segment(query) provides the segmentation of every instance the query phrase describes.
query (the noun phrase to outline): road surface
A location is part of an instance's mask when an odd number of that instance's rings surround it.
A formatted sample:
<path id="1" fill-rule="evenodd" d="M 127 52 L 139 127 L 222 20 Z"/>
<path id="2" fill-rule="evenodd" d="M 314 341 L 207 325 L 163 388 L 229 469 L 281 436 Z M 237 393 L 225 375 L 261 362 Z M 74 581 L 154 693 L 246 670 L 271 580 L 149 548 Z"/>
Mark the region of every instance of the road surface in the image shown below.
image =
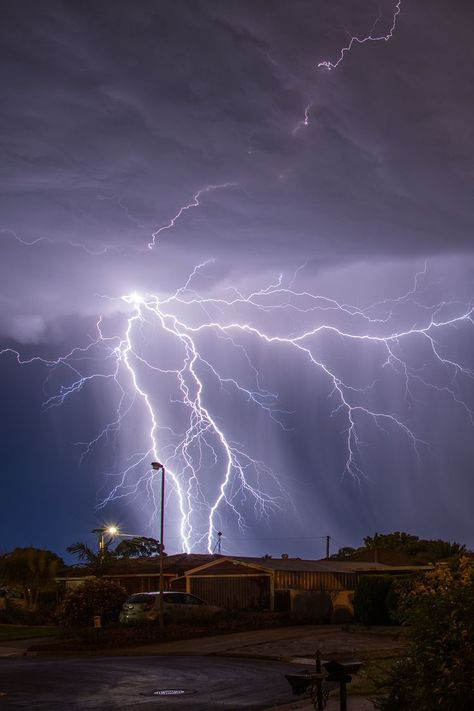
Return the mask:
<path id="1" fill-rule="evenodd" d="M 156 709 L 162 711 L 216 711 L 220 709 L 230 711 L 258 711 L 291 701 L 293 697 L 284 674 L 295 671 L 295 667 L 284 663 L 249 659 L 185 656 L 142 657 L 104 657 L 70 658 L 11 657 L 2 659 L 0 665 L 0 709 L 28 709 L 32 711 L 75 711 L 93 709 L 98 711 Z"/>

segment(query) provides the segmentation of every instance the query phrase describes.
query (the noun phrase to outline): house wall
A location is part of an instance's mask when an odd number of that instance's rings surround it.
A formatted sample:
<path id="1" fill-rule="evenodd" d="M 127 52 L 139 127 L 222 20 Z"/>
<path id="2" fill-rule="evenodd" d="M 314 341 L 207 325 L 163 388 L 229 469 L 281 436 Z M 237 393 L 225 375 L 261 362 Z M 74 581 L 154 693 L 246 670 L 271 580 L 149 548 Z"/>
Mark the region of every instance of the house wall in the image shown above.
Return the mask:
<path id="1" fill-rule="evenodd" d="M 280 571 L 275 571 L 275 590 L 295 589 L 308 591 L 321 590 L 328 591 L 349 590 L 354 590 L 356 586 L 357 577 L 354 573 L 344 572 L 325 572 L 287 571 L 282 570 Z"/>
<path id="2" fill-rule="evenodd" d="M 354 621 L 354 608 L 353 604 L 354 592 L 350 590 L 329 591 L 319 590 L 308 591 L 306 590 L 290 590 L 289 602 L 292 613 L 303 618 L 311 619 L 319 623 L 331 623 L 342 624 Z"/>
<path id="3" fill-rule="evenodd" d="M 313 614 L 317 619 L 331 617 L 334 609 L 333 598 L 335 594 L 354 590 L 356 586 L 357 576 L 350 572 L 271 570 L 261 572 L 255 567 L 228 561 L 223 561 L 205 570 L 189 573 L 186 577 L 186 587 L 187 591 L 200 597 L 209 603 L 232 609 L 268 609 L 280 611 L 293 609 L 292 595 L 296 592 L 301 597 L 305 593 L 318 593 L 319 597 L 314 595 L 301 604 L 317 607 Z"/>
<path id="4" fill-rule="evenodd" d="M 246 574 L 248 575 L 191 575 L 187 577 L 187 591 L 200 597 L 208 603 L 231 609 L 270 609 L 272 605 L 271 592 L 271 575 Z"/>

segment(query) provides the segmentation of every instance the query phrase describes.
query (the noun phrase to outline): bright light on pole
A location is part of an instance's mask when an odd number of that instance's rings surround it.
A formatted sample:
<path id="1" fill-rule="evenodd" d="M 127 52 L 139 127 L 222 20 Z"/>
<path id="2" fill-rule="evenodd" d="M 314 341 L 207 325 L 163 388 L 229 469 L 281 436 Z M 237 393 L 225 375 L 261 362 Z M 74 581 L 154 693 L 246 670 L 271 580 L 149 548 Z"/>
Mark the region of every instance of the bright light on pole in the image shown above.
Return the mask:
<path id="1" fill-rule="evenodd" d="M 98 528 L 93 530 L 92 532 L 98 534 L 99 538 L 99 556 L 102 560 L 106 551 L 106 543 L 105 536 L 113 537 L 119 535 L 119 531 L 118 527 L 114 525 L 110 525 L 110 526 Z"/>
<path id="2" fill-rule="evenodd" d="M 159 573 L 159 590 L 160 594 L 159 605 L 159 620 L 160 628 L 164 628 L 163 601 L 163 595 L 164 591 L 163 580 L 163 568 L 164 546 L 164 504 L 165 482 L 165 468 L 160 462 L 152 462 L 151 466 L 154 471 L 159 471 L 160 469 L 162 473 L 161 486 L 161 498 L 160 521 L 160 550 Z"/>

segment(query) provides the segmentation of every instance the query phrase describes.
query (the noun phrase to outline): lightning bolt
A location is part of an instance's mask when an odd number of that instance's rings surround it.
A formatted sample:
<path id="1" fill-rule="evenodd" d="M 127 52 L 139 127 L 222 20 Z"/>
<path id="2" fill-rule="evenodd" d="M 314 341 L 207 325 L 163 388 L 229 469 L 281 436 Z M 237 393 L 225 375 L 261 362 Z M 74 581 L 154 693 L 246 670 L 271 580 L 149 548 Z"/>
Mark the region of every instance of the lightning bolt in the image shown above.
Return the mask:
<path id="1" fill-rule="evenodd" d="M 303 128 L 307 127 L 309 124 L 309 112 L 311 109 L 312 105 L 308 104 L 305 109 L 304 114 L 304 118 L 299 121 L 294 128 L 292 132 L 293 136 L 297 133 Z"/>
<path id="2" fill-rule="evenodd" d="M 201 196 L 217 190 L 226 189 L 239 186 L 237 182 L 227 182 L 226 183 L 214 185 L 208 185 L 200 189 L 195 193 L 191 202 L 180 207 L 177 213 L 164 225 L 160 227 L 152 233 L 152 240 L 147 244 L 149 250 L 153 249 L 160 234 L 165 231 L 173 228 L 181 216 L 188 210 L 199 207 L 201 205 L 200 200 Z"/>
<path id="3" fill-rule="evenodd" d="M 352 49 L 355 44 L 364 44 L 368 42 L 378 42 L 383 41 L 388 42 L 392 37 L 396 27 L 398 17 L 401 11 L 401 0 L 398 0 L 395 4 L 394 14 L 393 12 L 392 23 L 386 35 L 374 35 L 375 30 L 378 20 L 375 22 L 369 35 L 362 37 L 352 36 L 347 46 L 342 48 L 338 59 L 334 62 L 327 60 L 320 61 L 317 66 L 317 68 L 325 68 L 329 70 L 336 69 L 341 64 L 345 57 Z"/>
<path id="4" fill-rule="evenodd" d="M 266 287 L 245 293 L 234 286 L 219 296 L 201 295 L 194 286 L 194 279 L 207 264 L 201 264 L 192 271 L 185 283 L 170 295 L 130 293 L 114 298 L 124 318 L 119 326 L 100 316 L 94 337 L 87 345 L 75 347 L 57 359 L 23 358 L 19 351 L 5 347 L 0 356 L 14 358 L 21 367 L 40 362 L 46 369 L 44 411 L 58 407 L 85 389 L 104 382 L 109 388 L 114 414 L 90 441 L 81 443 L 81 460 L 87 459 L 98 445 L 119 443 L 137 420 L 144 423 L 145 436 L 139 450 L 132 449 L 112 475 L 116 481 L 98 506 L 105 507 L 113 500 L 142 498 L 145 491 L 152 508 L 150 527 L 158 515 L 154 472 L 149 469 L 150 459 L 163 461 L 171 484 L 169 501 L 178 511 L 176 527 L 183 550 L 188 552 L 205 544 L 211 553 L 216 533 L 231 516 L 243 531 L 249 525 L 242 511 L 252 509 L 255 517 L 268 519 L 287 504 L 288 496 L 275 471 L 258 456 L 250 442 L 242 442 L 233 420 L 223 415 L 230 402 L 247 408 L 249 423 L 263 414 L 284 432 L 291 429 L 293 414 L 280 404 L 278 394 L 265 385 L 266 373 L 256 366 L 255 353 L 261 346 L 273 354 L 284 353 L 297 365 L 307 366 L 314 375 L 315 397 L 329 400 L 331 422 L 343 443 L 344 461 L 339 474 L 360 482 L 366 477 L 362 460 L 367 431 L 374 439 L 382 433 L 399 432 L 419 461 L 430 444 L 402 412 L 374 405 L 388 376 L 400 386 L 407 409 L 419 402 L 420 392 L 427 391 L 442 399 L 448 397 L 474 427 L 474 411 L 463 392 L 465 383 L 474 379 L 474 371 L 451 352 L 448 342 L 460 329 L 473 327 L 474 305 L 451 302 L 424 303 L 421 282 L 428 275 L 426 266 L 415 275 L 413 287 L 399 297 L 381 300 L 362 309 L 295 286 L 298 273 L 286 282 L 282 274 Z M 341 371 L 341 361 L 328 355 L 326 347 L 331 338 L 356 353 L 362 347 L 371 354 L 373 371 L 362 384 Z M 201 206 L 205 194 L 239 186 L 235 182 L 202 186 L 167 222 L 154 231 L 146 247 L 152 251 L 162 233 L 173 228 L 185 212 Z M 336 61 L 322 60 L 317 68 L 336 69 L 355 45 L 392 39 L 401 9 L 401 0 L 396 3 L 388 34 L 376 35 L 377 20 L 367 37 L 352 37 Z M 420 368 L 409 355 L 414 342 L 425 348 L 425 365 Z M 110 198 L 138 228 L 144 228 L 115 194 Z M 53 240 L 41 237 L 28 243 L 11 230 L 2 229 L 26 247 Z M 309 125 L 311 103 L 306 106 L 303 119 L 293 128 L 293 135 Z M 406 305 L 417 309 L 417 322 L 406 324 Z M 69 243 L 95 255 L 109 251 L 92 252 L 82 245 Z M 438 369 L 436 378 L 430 377 L 430 367 Z"/>
<path id="5" fill-rule="evenodd" d="M 7 235 L 23 246 L 30 247 L 36 246 L 39 244 L 48 244 L 56 246 L 64 244 L 75 249 L 78 249 L 86 253 L 90 256 L 101 256 L 113 251 L 116 251 L 114 247 L 105 246 L 99 249 L 93 250 L 81 243 L 69 241 L 62 243 L 49 237 L 38 237 L 31 240 L 26 240 L 21 237 L 13 230 L 9 228 L 0 228 L 0 234 Z"/>
<path id="6" fill-rule="evenodd" d="M 249 423 L 261 412 L 284 431 L 291 429 L 293 414 L 279 404 L 278 394 L 264 386 L 265 375 L 252 361 L 259 343 L 276 355 L 281 352 L 293 359 L 293 367 L 306 364 L 315 374 L 315 398 L 328 398 L 336 437 L 341 437 L 345 454 L 341 474 L 360 482 L 365 477 L 362 453 L 365 436 L 399 432 L 419 461 L 429 443 L 399 411 L 374 406 L 376 395 L 388 376 L 400 385 L 408 409 L 418 402 L 423 390 L 448 399 L 462 411 L 473 428 L 474 412 L 463 394 L 466 382 L 474 380 L 474 371 L 451 353 L 450 338 L 462 329 L 474 326 L 474 305 L 454 302 L 424 303 L 421 282 L 427 275 L 426 266 L 415 275 L 413 287 L 403 295 L 361 308 L 295 287 L 298 272 L 286 282 L 282 276 L 263 288 L 245 293 L 234 287 L 219 296 L 201 295 L 193 286 L 195 277 L 207 264 L 196 266 L 184 284 L 170 295 L 130 293 L 115 299 L 123 308 L 124 325 L 112 333 L 106 319 L 98 318 L 96 338 L 83 347 L 77 347 L 54 361 L 35 357 L 23 359 L 18 351 L 7 348 L 0 352 L 4 357 L 13 356 L 21 366 L 40 361 L 49 370 L 44 389 L 52 387 L 53 373 L 68 381 L 45 398 L 44 410 L 56 407 L 95 382 L 109 383 L 115 416 L 83 447 L 82 458 L 87 457 L 98 444 L 117 440 L 138 418 L 147 423 L 145 449 L 129 453 L 125 466 L 115 473 L 116 482 L 99 506 L 103 507 L 113 500 L 141 497 L 146 491 L 153 511 L 149 524 L 153 526 L 159 510 L 155 498 L 155 473 L 149 470 L 150 457 L 163 461 L 171 484 L 171 496 L 178 511 L 177 530 L 183 550 L 190 551 L 205 544 L 211 552 L 216 533 L 231 515 L 243 531 L 249 525 L 241 509 L 253 508 L 254 516 L 268 519 L 287 504 L 287 495 L 276 473 L 252 451 L 252 445 L 239 442 L 232 419 L 221 415 L 230 402 L 247 408 Z M 342 373 L 340 359 L 323 354 L 331 338 L 356 352 L 361 346 L 371 354 L 374 371 L 363 384 Z M 425 365 L 420 369 L 410 356 L 411 349 L 425 346 Z M 400 326 L 408 305 L 417 310 L 418 322 Z M 159 348 L 149 348 L 152 334 Z M 430 367 L 437 368 L 436 378 L 430 377 Z"/>
<path id="7" fill-rule="evenodd" d="M 152 233 L 152 240 L 146 245 L 149 250 L 153 249 L 156 245 L 158 237 L 162 232 L 172 229 L 181 216 L 190 209 L 200 207 L 201 205 L 200 198 L 204 195 L 214 191 L 232 188 L 239 187 L 239 183 L 235 182 L 227 182 L 222 184 L 208 185 L 199 189 L 193 196 L 193 201 L 180 207 L 177 213 L 164 225 L 160 227 Z M 0 228 L 0 234 L 4 234 L 11 237 L 23 246 L 32 247 L 41 244 L 46 244 L 57 245 L 62 243 L 49 237 L 40 237 L 30 240 L 26 240 L 22 238 L 13 230 L 9 228 Z M 75 242 L 69 240 L 64 243 L 70 247 L 81 250 L 91 256 L 101 256 L 113 252 L 124 254 L 124 251 L 114 246 L 105 246 L 97 250 L 93 250 L 81 243 Z M 128 220 L 132 221 L 140 230 L 146 229 L 144 224 L 135 216 L 117 195 L 109 196 L 97 195 L 97 200 L 115 202 L 125 214 Z M 141 252 L 145 248 L 135 248 L 125 250 L 128 251 Z"/>

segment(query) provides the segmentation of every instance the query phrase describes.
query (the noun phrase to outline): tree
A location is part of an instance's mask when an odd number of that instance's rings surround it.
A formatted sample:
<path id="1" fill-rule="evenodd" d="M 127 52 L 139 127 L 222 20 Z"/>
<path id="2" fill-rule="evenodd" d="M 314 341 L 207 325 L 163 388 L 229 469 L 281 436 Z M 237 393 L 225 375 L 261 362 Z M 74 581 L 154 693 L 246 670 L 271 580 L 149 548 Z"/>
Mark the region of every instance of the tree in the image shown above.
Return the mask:
<path id="1" fill-rule="evenodd" d="M 332 558 L 343 558 L 348 557 L 355 553 L 358 549 L 348 546 L 339 549 L 336 554 L 333 555 Z"/>
<path id="2" fill-rule="evenodd" d="M 335 557 L 340 558 L 347 557 L 353 553 L 361 553 L 368 550 L 385 550 L 394 551 L 407 554 L 418 558 L 418 562 L 434 562 L 451 558 L 458 557 L 466 552 L 465 546 L 454 542 L 450 542 L 439 539 L 434 540 L 422 539 L 415 535 L 404 532 L 397 531 L 385 534 L 375 533 L 373 537 L 369 536 L 364 538 L 364 545 L 357 549 L 341 548 Z"/>
<path id="3" fill-rule="evenodd" d="M 390 691 L 387 697 L 378 700 L 377 708 L 387 711 L 431 711 L 438 708 L 444 711 L 457 711 L 474 707 L 474 588 L 474 568 L 471 560 L 464 556 L 451 566 L 443 565 L 417 579 L 412 586 L 400 591 L 399 613 L 407 628 L 409 647 L 407 656 L 393 671 Z"/>
<path id="4" fill-rule="evenodd" d="M 60 567 L 64 566 L 63 560 L 54 553 L 48 550 L 31 547 L 18 548 L 0 557 L 0 579 L 3 584 L 20 588 L 24 595 L 29 610 L 35 609 L 39 594 L 51 589 L 54 585 L 54 578 Z"/>
<path id="5" fill-rule="evenodd" d="M 160 543 L 156 539 L 147 537 L 135 537 L 122 540 L 115 549 L 114 555 L 119 558 L 141 558 L 155 556 L 159 555 L 160 551 Z"/>
<path id="6" fill-rule="evenodd" d="M 418 549 L 419 538 L 415 535 L 404 532 L 397 531 L 389 534 L 381 534 L 377 533 L 372 537 L 368 536 L 364 538 L 364 548 L 369 549 L 380 548 L 408 552 Z"/>
<path id="7" fill-rule="evenodd" d="M 67 547 L 67 551 L 78 558 L 80 562 L 86 565 L 95 575 L 100 576 L 118 559 L 126 559 L 141 558 L 159 555 L 160 549 L 160 544 L 155 538 L 139 537 L 133 537 L 135 538 L 125 539 L 118 544 L 115 549 L 111 549 L 111 540 L 105 539 L 103 550 L 96 553 L 86 544 L 82 542 L 75 543 Z"/>
<path id="8" fill-rule="evenodd" d="M 95 552 L 86 544 L 82 542 L 77 542 L 67 547 L 67 551 L 78 558 L 81 563 L 86 565 L 95 575 L 99 576 L 103 574 L 107 566 L 109 566 L 116 559 L 114 551 L 110 550 L 110 542 L 106 542 L 103 551 Z"/>

